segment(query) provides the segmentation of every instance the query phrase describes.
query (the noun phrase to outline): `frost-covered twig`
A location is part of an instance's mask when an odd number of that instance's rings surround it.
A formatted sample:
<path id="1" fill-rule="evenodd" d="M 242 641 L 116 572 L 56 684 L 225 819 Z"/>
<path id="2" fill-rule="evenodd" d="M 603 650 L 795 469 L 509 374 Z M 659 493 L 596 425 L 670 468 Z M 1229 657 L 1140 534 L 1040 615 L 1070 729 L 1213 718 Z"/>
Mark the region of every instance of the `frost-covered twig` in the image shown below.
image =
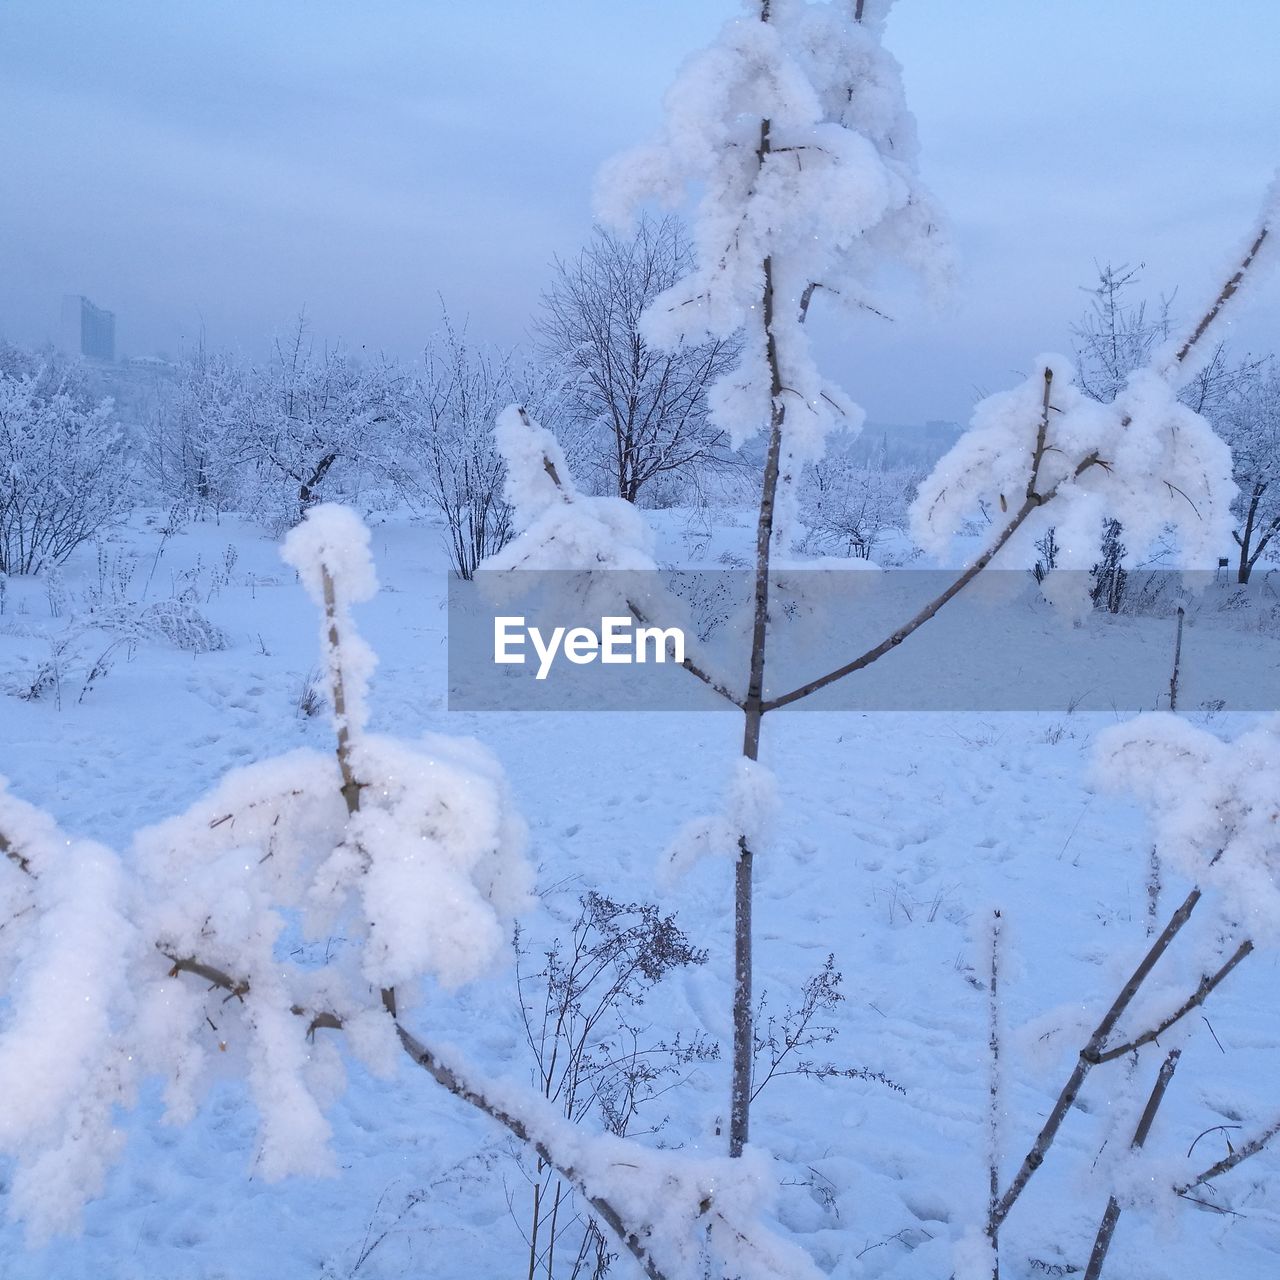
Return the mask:
<path id="1" fill-rule="evenodd" d="M 996 908 L 991 919 L 989 993 L 989 1051 L 988 1150 L 989 1194 L 986 1233 L 991 1248 L 993 1280 L 999 1280 L 999 1223 L 996 1217 L 1000 1191 L 999 1177 L 1001 1085 L 1002 1078 L 999 991 L 1001 912 Z"/>
<path id="2" fill-rule="evenodd" d="M 1202 895 L 1199 887 L 1193 888 L 1173 915 L 1122 988 L 1078 1055 L 1077 1061 L 1049 1116 L 996 1207 L 992 1219 L 997 1230 L 1044 1159 L 1091 1069 L 1097 1064 L 1107 1038 L 1133 1000 L 1158 961 L 1190 918 Z"/>
<path id="3" fill-rule="evenodd" d="M 1091 1060 L 1097 1065 L 1118 1059 L 1156 1040 L 1191 1011 L 1200 1006 L 1242 960 L 1254 950 L 1253 941 L 1245 939 L 1237 948 L 1230 958 L 1214 973 L 1203 976 L 1195 991 L 1185 1001 L 1153 1027 L 1129 1041 L 1100 1051 Z"/>
<path id="4" fill-rule="evenodd" d="M 680 665 L 687 671 L 733 705 L 741 709 L 744 705 L 742 698 L 733 692 L 722 679 L 709 673 L 687 655 Z M 628 597 L 626 604 L 631 613 L 642 626 L 650 626 L 650 620 L 641 608 Z"/>
<path id="5" fill-rule="evenodd" d="M 1166 1057 L 1158 1073 L 1156 1081 L 1137 1126 L 1131 1144 L 1133 1150 L 1142 1149 L 1149 1134 L 1156 1114 L 1164 1098 L 1182 1051 L 1175 1047 Z M 1084 1280 L 1098 1280 L 1121 1213 L 1120 1205 L 1114 1194 L 1109 1197 L 1084 1276 Z"/>
<path id="6" fill-rule="evenodd" d="M 599 1220 L 605 1223 L 618 1241 L 624 1245 L 651 1280 L 664 1280 L 664 1275 L 657 1267 L 644 1243 L 609 1201 L 591 1193 L 584 1183 L 583 1176 L 565 1156 L 553 1151 L 544 1139 L 533 1136 L 525 1122 L 466 1083 L 458 1073 L 397 1022 L 397 1033 L 404 1050 L 412 1060 L 452 1094 L 495 1120 L 521 1142 L 531 1147 L 543 1161 L 579 1190 Z M 707 1203 L 699 1208 L 704 1215 L 711 1206 Z"/>
<path id="7" fill-rule="evenodd" d="M 1177 1194 L 1186 1198 L 1191 1190 L 1228 1172 L 1247 1159 L 1264 1149 L 1280 1131 L 1280 1120 L 1277 1120 L 1255 1138 L 1231 1151 L 1229 1155 L 1208 1168 L 1191 1181 L 1175 1188 Z"/>
<path id="8" fill-rule="evenodd" d="M 1177 704 L 1183 634 L 1185 618 L 1185 607 L 1180 604 L 1177 609 L 1176 633 L 1174 654 L 1169 689 L 1169 711 L 1177 711 Z"/>
<path id="9" fill-rule="evenodd" d="M 497 1121 L 519 1140 L 531 1146 L 544 1161 L 577 1187 L 587 1199 L 593 1210 L 635 1257 L 651 1280 L 665 1280 L 634 1232 L 628 1229 L 617 1210 L 609 1202 L 591 1194 L 582 1184 L 582 1177 L 567 1158 L 552 1152 L 544 1140 L 533 1138 L 524 1122 L 488 1098 L 485 1093 L 465 1083 L 457 1071 L 397 1022 L 396 1033 L 406 1054 L 451 1093 Z M 178 958 L 166 952 L 164 957 L 172 963 L 171 977 L 187 971 L 241 1000 L 250 993 L 252 983 L 246 978 L 237 978 L 194 957 Z M 342 1020 L 331 1013 L 314 1014 L 310 1032 L 319 1027 L 342 1029 Z M 296 1005 L 291 1012 L 304 1017 L 306 1011 Z"/>
<path id="10" fill-rule="evenodd" d="M 1235 272 L 1224 284 L 1212 303 L 1177 352 L 1175 358 L 1178 364 L 1182 364 L 1195 346 L 1204 336 L 1238 289 L 1271 233 L 1272 232 L 1265 218 Z"/>
<path id="11" fill-rule="evenodd" d="M 327 650 L 337 747 L 337 756 L 342 780 L 341 791 L 349 815 L 358 812 L 360 805 L 360 787 L 351 764 L 351 727 L 348 711 L 342 655 L 342 644 L 333 575 L 327 563 L 322 562 L 320 568 L 327 635 Z"/>
<path id="12" fill-rule="evenodd" d="M 0 852 L 12 862 L 23 872 L 29 875 L 34 875 L 28 857 L 6 836 L 4 832 L 0 830 Z"/>
<path id="13" fill-rule="evenodd" d="M 337 756 L 341 780 L 340 790 L 349 818 L 360 812 L 361 783 L 357 779 L 352 762 L 353 732 L 363 728 L 363 672 L 357 689 L 349 698 L 347 667 L 344 652 L 343 624 L 347 616 L 347 600 L 339 601 L 333 565 L 326 557 L 324 544 L 320 541 L 316 558 L 320 580 L 324 623 L 324 652 L 329 673 Z M 385 1010 L 394 1018 L 397 1010 L 395 988 L 385 985 L 379 991 Z M 362 644 L 356 643 L 354 661 L 359 662 L 366 657 Z"/>

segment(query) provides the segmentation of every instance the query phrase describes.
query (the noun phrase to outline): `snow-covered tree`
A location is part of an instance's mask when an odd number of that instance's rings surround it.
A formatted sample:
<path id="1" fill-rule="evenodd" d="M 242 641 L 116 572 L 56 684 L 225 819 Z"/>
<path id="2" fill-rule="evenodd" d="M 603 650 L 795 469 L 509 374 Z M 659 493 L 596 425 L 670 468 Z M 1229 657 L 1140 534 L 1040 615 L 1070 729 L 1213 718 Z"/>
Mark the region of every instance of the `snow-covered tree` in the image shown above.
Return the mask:
<path id="1" fill-rule="evenodd" d="M 830 452 L 807 471 L 802 489 L 801 518 L 808 535 L 807 544 L 827 553 L 869 559 L 887 531 L 906 527 L 908 507 L 922 474 L 903 468 L 888 468 L 883 449 L 875 459 L 859 461 L 846 452 Z"/>
<path id="2" fill-rule="evenodd" d="M 35 356 L 7 346 L 0 357 L 0 573 L 27 574 L 64 562 L 75 548 L 122 517 L 128 509 L 128 466 L 110 400 L 92 401 L 73 367 L 53 356 Z"/>
<path id="3" fill-rule="evenodd" d="M 665 97 L 666 124 L 656 141 L 616 160 L 602 177 L 599 207 L 604 217 L 624 221 L 645 198 L 676 205 L 691 187 L 700 193 L 691 223 L 697 266 L 652 302 L 642 321 L 642 334 L 657 347 L 731 337 L 741 342 L 741 357 L 708 391 L 710 425 L 726 431 L 735 447 L 764 432 L 767 440 L 757 535 L 756 582 L 750 666 L 744 698 L 744 757 L 754 762 L 759 756 L 769 615 L 769 569 L 774 549 L 787 550 L 798 536 L 799 486 L 803 469 L 822 458 L 830 432 L 860 428 L 864 414 L 815 364 L 804 326 L 816 296 L 853 309 L 870 304 L 877 271 L 890 258 L 938 278 L 947 272 L 946 242 L 932 200 L 917 178 L 915 123 L 906 108 L 899 67 L 880 44 L 889 3 L 823 4 L 799 0 L 761 0 L 723 28 L 713 45 L 687 62 Z M 733 1079 L 729 1131 L 731 1153 L 740 1153 L 748 1139 L 752 1032 L 752 848 L 743 833 L 737 856 Z"/>
<path id="4" fill-rule="evenodd" d="M 650 304 L 692 268 L 692 254 L 679 219 L 668 217 L 658 220 L 643 218 L 630 236 L 599 228 L 574 260 L 555 260 L 553 283 L 544 295 L 536 330 L 542 358 L 566 378 L 566 429 L 582 436 L 583 474 L 590 476 L 596 489 L 635 502 L 659 476 L 689 482 L 702 472 L 733 465 L 725 430 L 709 422 L 705 392 L 737 359 L 734 339 L 681 340 L 666 348 L 651 345 L 641 333 L 641 319 Z"/>
<path id="5" fill-rule="evenodd" d="M 415 513 L 431 512 L 444 520 L 452 565 L 463 578 L 470 579 L 480 561 L 500 550 L 511 537 L 511 510 L 503 495 L 504 468 L 492 438 L 492 423 L 515 391 L 510 359 L 478 348 L 443 315 L 441 337 L 427 349 L 421 370 L 401 382 L 396 402 L 396 428 L 383 457 L 394 487 Z"/>
<path id="6" fill-rule="evenodd" d="M 246 495 L 254 446 L 248 432 L 250 409 L 246 370 L 229 352 L 210 348 L 202 341 L 180 359 L 174 382 L 161 387 L 146 426 L 145 465 L 153 484 L 163 498 L 187 504 L 197 512 L 216 514 L 236 508 Z"/>
<path id="7" fill-rule="evenodd" d="M 1221 432 L 1231 447 L 1239 496 L 1237 503 L 1237 526 L 1232 535 L 1238 549 L 1237 581 L 1247 583 L 1256 564 L 1280 530 L 1280 368 L 1273 359 L 1241 384 L 1218 416 Z"/>
<path id="8" fill-rule="evenodd" d="M 287 527 L 311 506 L 335 494 L 355 499 L 374 468 L 374 456 L 380 445 L 379 434 L 391 424 L 394 370 L 380 361 L 361 366 L 341 346 L 317 348 L 300 316 L 289 339 L 276 342 L 274 356 L 252 376 L 248 429 L 254 450 L 256 514 L 276 526 Z"/>

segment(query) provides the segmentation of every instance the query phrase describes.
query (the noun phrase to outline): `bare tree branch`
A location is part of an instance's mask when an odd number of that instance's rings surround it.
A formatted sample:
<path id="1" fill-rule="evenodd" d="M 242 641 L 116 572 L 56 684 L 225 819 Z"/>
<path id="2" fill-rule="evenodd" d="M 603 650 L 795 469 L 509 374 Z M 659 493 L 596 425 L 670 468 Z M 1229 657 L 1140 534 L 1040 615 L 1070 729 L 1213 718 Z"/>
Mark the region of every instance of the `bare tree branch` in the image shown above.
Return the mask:
<path id="1" fill-rule="evenodd" d="M 996 1207 L 995 1226 L 1000 1226 L 1044 1159 L 1109 1035 L 1161 957 L 1190 918 L 1202 896 L 1201 890 L 1197 887 L 1192 889 L 1148 950 L 1094 1030 L 1084 1048 L 1080 1051 L 1074 1069 L 1062 1089 L 1049 1116 Z"/>
<path id="2" fill-rule="evenodd" d="M 1204 1171 L 1190 1182 L 1174 1189 L 1181 1196 L 1186 1196 L 1189 1191 L 1233 1169 L 1242 1162 L 1264 1149 L 1280 1131 L 1279 1119 L 1259 1135 L 1247 1143 L 1237 1148 L 1226 1157 Z"/>
<path id="3" fill-rule="evenodd" d="M 1216 298 L 1194 329 L 1176 353 L 1175 359 L 1178 364 L 1182 364 L 1196 344 L 1201 340 L 1231 298 L 1235 294 L 1270 233 L 1270 228 L 1264 223 L 1232 276 L 1225 282 Z"/>
<path id="4" fill-rule="evenodd" d="M 744 702 L 738 695 L 734 694 L 722 680 L 711 675 L 698 665 L 690 658 L 686 657 L 681 664 L 683 668 L 739 709 L 744 709 Z M 644 626 L 652 625 L 646 615 L 632 600 L 627 599 L 627 607 L 639 623 Z"/>
<path id="5" fill-rule="evenodd" d="M 1160 1070 L 1131 1142 L 1131 1149 L 1137 1150 L 1143 1147 L 1151 1129 L 1156 1114 L 1164 1098 L 1182 1052 L 1175 1047 L 1167 1056 Z M 1098 1280 L 1121 1213 L 1121 1208 L 1115 1196 L 1111 1195 L 1103 1215 L 1083 1280 Z"/>
<path id="6" fill-rule="evenodd" d="M 1161 1020 L 1156 1026 L 1127 1042 L 1096 1053 L 1091 1060 L 1097 1065 L 1118 1059 L 1153 1041 L 1201 1004 L 1254 948 L 1251 940 L 1245 940 L 1215 974 L 1204 976 L 1194 992 L 1173 1012 Z"/>

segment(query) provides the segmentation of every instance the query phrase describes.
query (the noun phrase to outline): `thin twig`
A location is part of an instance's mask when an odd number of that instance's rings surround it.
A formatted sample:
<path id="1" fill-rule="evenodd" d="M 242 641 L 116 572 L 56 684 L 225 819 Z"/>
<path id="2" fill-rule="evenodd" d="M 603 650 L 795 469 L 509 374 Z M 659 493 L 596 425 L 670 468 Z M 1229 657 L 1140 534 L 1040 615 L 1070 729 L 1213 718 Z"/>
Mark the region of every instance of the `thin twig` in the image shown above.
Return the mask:
<path id="1" fill-rule="evenodd" d="M 1177 1048 L 1170 1051 L 1161 1067 L 1145 1108 L 1137 1126 L 1130 1148 L 1136 1150 L 1142 1148 L 1148 1136 L 1156 1114 L 1164 1098 L 1181 1054 L 1181 1050 Z M 1121 1208 L 1115 1196 L 1111 1194 L 1098 1230 L 1083 1280 L 1098 1280 L 1120 1216 Z"/>
<path id="2" fill-rule="evenodd" d="M 1242 1146 L 1237 1148 L 1226 1157 L 1211 1166 L 1190 1182 L 1176 1188 L 1177 1194 L 1185 1196 L 1187 1192 L 1233 1169 L 1244 1160 L 1249 1158 L 1265 1148 L 1280 1131 L 1280 1120 L 1277 1120 L 1261 1134 Z"/>
<path id="3" fill-rule="evenodd" d="M 992 915 L 989 1002 L 989 1038 L 990 1066 L 988 1124 L 989 1197 L 986 1233 L 991 1247 L 993 1280 L 999 1280 L 999 1224 L 996 1217 L 999 1200 L 1000 1108 L 1000 1071 L 999 976 L 1001 913 L 997 908 Z"/>
<path id="4" fill-rule="evenodd" d="M 1190 918 L 1202 895 L 1197 886 L 1190 892 L 1153 943 L 1098 1024 L 1078 1056 L 1077 1061 L 1051 1112 L 997 1206 L 995 1215 L 996 1227 L 1000 1226 L 1044 1159 L 1106 1040 L 1158 961 Z"/>
<path id="5" fill-rule="evenodd" d="M 453 1094 L 497 1121 L 518 1139 L 532 1147 L 539 1157 L 578 1189 L 598 1216 L 635 1257 L 650 1280 L 665 1280 L 639 1237 L 627 1228 L 618 1210 L 607 1200 L 591 1194 L 584 1185 L 582 1176 L 570 1161 L 556 1158 L 545 1142 L 531 1134 L 524 1121 L 508 1112 L 465 1083 L 459 1075 L 397 1022 L 396 1030 L 402 1046 L 410 1058 Z M 237 979 L 216 967 L 191 957 L 179 958 L 160 948 L 173 965 L 171 975 L 189 971 L 242 1000 L 252 988 L 248 978 Z M 318 1027 L 342 1028 L 342 1020 L 330 1012 L 312 1015 L 310 1033 Z M 295 1005 L 291 1012 L 306 1017 L 306 1011 Z M 702 1212 L 708 1212 L 712 1206 L 708 1203 Z"/>
<path id="6" fill-rule="evenodd" d="M 1214 974 L 1203 976 L 1195 991 L 1173 1012 L 1160 1021 L 1156 1026 L 1127 1042 L 1099 1052 L 1092 1059 L 1095 1065 L 1118 1059 L 1153 1041 L 1193 1010 L 1201 1005 L 1204 1001 L 1254 948 L 1251 940 L 1244 940 L 1232 955 Z"/>
<path id="7" fill-rule="evenodd" d="M 687 657 L 680 663 L 683 668 L 739 709 L 744 709 L 744 702 L 739 696 L 733 693 L 723 681 L 711 675 L 691 659 Z M 628 599 L 626 603 L 631 613 L 642 626 L 652 625 L 646 615 L 632 600 Z"/>

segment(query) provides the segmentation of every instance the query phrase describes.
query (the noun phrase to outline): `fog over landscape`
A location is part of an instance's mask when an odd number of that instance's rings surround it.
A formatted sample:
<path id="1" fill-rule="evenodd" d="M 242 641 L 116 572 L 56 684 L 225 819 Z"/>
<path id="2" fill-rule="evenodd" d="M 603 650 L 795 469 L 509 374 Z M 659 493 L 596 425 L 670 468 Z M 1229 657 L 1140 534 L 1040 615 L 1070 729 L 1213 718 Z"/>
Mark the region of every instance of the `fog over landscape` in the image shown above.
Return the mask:
<path id="1" fill-rule="evenodd" d="M 0 983 L 0 1278 L 10 1280 L 1259 1280 L 1280 1274 L 1280 10 L 1260 0 L 984 0 L 0 0 Z"/>
<path id="2" fill-rule="evenodd" d="M 715 0 L 414 3 L 176 6 L 159 0 L 13 2 L 0 9 L 0 158 L 16 198 L 0 206 L 0 334 L 28 345 L 52 337 L 62 293 L 82 293 L 116 313 L 121 352 L 174 355 L 200 337 L 256 355 L 305 307 L 316 335 L 407 357 L 439 326 L 439 294 L 479 341 L 521 344 L 554 255 L 572 255 L 590 232 L 592 178 L 600 162 L 657 125 L 656 93 L 691 50 L 708 42 L 730 8 Z M 900 62 L 921 138 L 923 173 L 951 219 L 963 274 L 949 309 L 936 316 L 907 289 L 887 285 L 894 320 L 818 325 L 822 355 L 875 422 L 965 421 L 977 392 L 996 388 L 1040 350 L 1063 349 L 1097 262 L 1147 263 L 1143 285 L 1194 307 L 1243 233 L 1274 167 L 1280 107 L 1280 7 L 1252 0 L 1219 7 L 1179 0 L 1156 7 L 1090 1 L 1059 7 L 1002 0 L 966 7 L 931 1 L 900 5 L 890 16 L 887 43 Z M 1275 277 L 1258 302 L 1235 318 L 1242 346 L 1275 349 Z"/>

